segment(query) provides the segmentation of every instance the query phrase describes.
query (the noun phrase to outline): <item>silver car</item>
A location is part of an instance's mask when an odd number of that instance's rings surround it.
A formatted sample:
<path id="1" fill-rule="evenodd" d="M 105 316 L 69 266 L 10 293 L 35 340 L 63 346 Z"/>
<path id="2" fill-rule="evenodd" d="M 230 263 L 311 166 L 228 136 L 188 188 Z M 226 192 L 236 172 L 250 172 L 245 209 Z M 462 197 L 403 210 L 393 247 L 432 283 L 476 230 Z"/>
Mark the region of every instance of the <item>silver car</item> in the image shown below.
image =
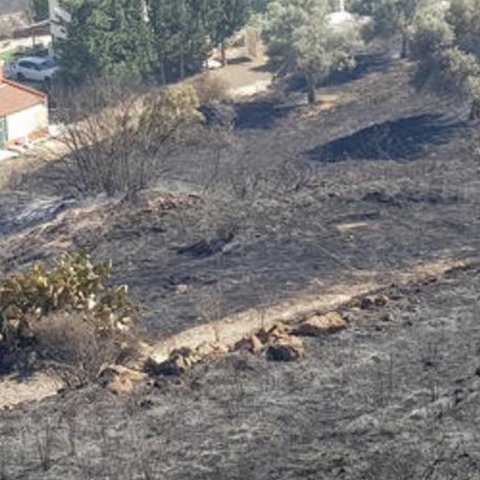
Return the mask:
<path id="1" fill-rule="evenodd" d="M 58 67 L 52 59 L 44 57 L 35 57 L 24 57 L 16 60 L 10 68 L 11 74 L 19 80 L 27 80 L 41 82 L 49 82 L 58 70 Z"/>

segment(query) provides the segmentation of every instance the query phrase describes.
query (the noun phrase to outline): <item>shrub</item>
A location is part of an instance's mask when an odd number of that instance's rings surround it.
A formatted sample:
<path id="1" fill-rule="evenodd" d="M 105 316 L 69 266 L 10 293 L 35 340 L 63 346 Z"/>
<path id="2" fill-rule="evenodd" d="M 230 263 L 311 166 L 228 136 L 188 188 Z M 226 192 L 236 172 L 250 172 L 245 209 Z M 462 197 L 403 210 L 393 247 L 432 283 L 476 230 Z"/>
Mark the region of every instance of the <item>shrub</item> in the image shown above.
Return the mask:
<path id="1" fill-rule="evenodd" d="M 220 77 L 210 72 L 206 72 L 193 78 L 190 82 L 196 93 L 200 104 L 209 104 L 218 102 L 222 102 L 230 100 L 230 97 L 228 89 L 228 84 Z"/>
<path id="2" fill-rule="evenodd" d="M 106 366 L 122 363 L 134 356 L 138 349 L 138 337 L 135 329 L 124 331 L 117 330 L 97 331 L 95 318 L 90 313 L 59 312 L 50 315 L 33 325 L 32 328 L 35 339 L 35 348 L 43 367 L 45 367 L 51 376 L 58 379 L 67 387 L 71 388 L 97 381 Z"/>
<path id="3" fill-rule="evenodd" d="M 135 327 L 140 309 L 129 297 L 127 287 L 123 285 L 109 288 L 105 287 L 105 281 L 111 276 L 112 268 L 111 263 L 93 264 L 86 253 L 78 253 L 74 255 L 64 254 L 49 271 L 42 263 L 36 265 L 28 271 L 6 278 L 0 286 L 0 353 L 20 351 L 23 346 L 35 344 L 36 340 L 35 334 L 42 329 L 46 318 L 60 312 L 66 314 L 70 320 L 68 328 L 75 332 L 78 326 L 88 325 L 87 330 L 98 339 L 107 338 L 115 338 L 128 333 Z"/>
<path id="4" fill-rule="evenodd" d="M 63 161 L 58 162 L 55 182 L 62 192 L 82 197 L 100 194 L 105 194 L 110 197 L 121 195 L 133 196 L 159 178 L 165 169 L 165 165 L 175 149 L 181 145 L 184 138 L 190 136 L 189 131 L 204 120 L 198 109 L 199 103 L 195 90 L 189 84 L 150 89 L 143 85 L 129 84 L 113 80 L 108 82 L 91 81 L 73 94 L 58 97 L 57 119 L 64 125 L 58 140 L 65 154 Z M 57 148 L 51 155 L 58 158 Z"/>

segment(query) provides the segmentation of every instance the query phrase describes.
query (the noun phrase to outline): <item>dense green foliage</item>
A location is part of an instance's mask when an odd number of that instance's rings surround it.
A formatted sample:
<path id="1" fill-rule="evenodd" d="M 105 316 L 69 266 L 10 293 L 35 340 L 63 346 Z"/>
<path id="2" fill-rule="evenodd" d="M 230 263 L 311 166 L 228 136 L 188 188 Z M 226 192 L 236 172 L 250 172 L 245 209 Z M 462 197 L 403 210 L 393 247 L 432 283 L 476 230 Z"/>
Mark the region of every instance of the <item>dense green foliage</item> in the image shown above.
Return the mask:
<path id="1" fill-rule="evenodd" d="M 136 76 L 146 74 L 150 72 L 155 61 L 155 53 L 152 47 L 152 34 L 144 19 L 144 13 L 141 3 L 136 0 L 64 0 L 61 5 L 72 14 L 71 21 L 65 24 L 67 38 L 58 42 L 56 49 L 58 60 L 69 81 L 79 82 L 89 77 L 106 75 L 115 76 L 123 75 Z"/>
<path id="2" fill-rule="evenodd" d="M 104 284 L 111 274 L 111 265 L 107 263 L 94 265 L 86 254 L 81 253 L 74 255 L 63 255 L 50 271 L 43 264 L 37 264 L 29 271 L 6 278 L 0 285 L 0 348 L 11 348 L 32 337 L 34 324 L 51 314 L 60 311 L 77 313 L 80 322 L 82 313 L 88 312 L 98 333 L 120 330 L 135 321 L 140 309 L 129 299 L 125 285 L 106 289 Z"/>
<path id="3" fill-rule="evenodd" d="M 304 75 L 308 88 L 308 99 L 310 103 L 315 102 L 315 87 L 318 81 L 326 77 L 332 72 L 347 67 L 354 65 L 354 50 L 360 45 L 360 34 L 355 28 L 333 28 L 329 25 L 327 16 L 331 11 L 330 3 L 325 0 L 277 0 L 270 3 L 267 12 L 264 33 L 270 55 L 284 73 L 299 72 Z"/>
<path id="4" fill-rule="evenodd" d="M 155 76 L 164 82 L 199 71 L 213 47 L 224 44 L 225 40 L 246 24 L 251 13 L 262 8 L 262 2 L 253 0 L 62 0 L 62 5 L 71 15 L 71 21 L 63 23 L 68 37 L 59 43 L 57 49 L 59 62 L 69 80 L 77 82 L 96 76 Z"/>
<path id="5" fill-rule="evenodd" d="M 442 87 L 468 97 L 472 100 L 471 118 L 480 118 L 480 0 L 452 0 L 450 8 L 432 8 L 423 12 L 416 20 L 412 28 L 412 56 L 419 62 L 419 78 L 423 84 L 432 85 L 437 89 Z"/>
<path id="6" fill-rule="evenodd" d="M 428 6 L 432 4 L 434 0 L 350 0 L 349 7 L 353 12 L 373 17 L 375 24 L 375 34 L 385 38 L 401 35 L 402 41 L 401 56 L 405 58 L 408 54 L 409 42 L 409 30 L 419 14 Z"/>

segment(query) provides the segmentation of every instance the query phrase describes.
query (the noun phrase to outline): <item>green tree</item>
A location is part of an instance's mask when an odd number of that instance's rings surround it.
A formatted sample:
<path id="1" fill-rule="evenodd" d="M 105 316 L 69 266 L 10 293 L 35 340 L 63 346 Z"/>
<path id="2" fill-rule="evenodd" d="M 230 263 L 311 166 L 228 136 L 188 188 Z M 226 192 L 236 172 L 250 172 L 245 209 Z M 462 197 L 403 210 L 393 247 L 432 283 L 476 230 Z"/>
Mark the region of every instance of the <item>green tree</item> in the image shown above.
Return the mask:
<path id="1" fill-rule="evenodd" d="M 62 5 L 71 15 L 71 20 L 64 23 L 66 38 L 59 41 L 56 49 L 59 63 L 67 80 L 75 82 L 83 82 L 87 77 L 104 76 L 141 76 L 150 73 L 156 60 L 150 27 L 146 21 L 142 2 L 135 0 L 63 0 Z"/>
<path id="2" fill-rule="evenodd" d="M 314 103 L 316 99 L 316 84 L 334 71 L 354 65 L 354 51 L 361 43 L 359 33 L 354 29 L 333 29 L 328 22 L 329 5 L 327 1 L 319 0 L 277 0 L 270 4 L 267 13 L 264 35 L 272 60 L 278 63 L 283 73 L 294 72 L 300 72 L 305 78 L 307 84 L 308 98 L 309 103 Z"/>
<path id="3" fill-rule="evenodd" d="M 226 65 L 226 57 L 225 44 L 226 40 L 243 27 L 247 23 L 250 13 L 252 12 L 250 0 L 211 0 L 208 15 L 209 19 L 208 23 L 209 27 L 209 33 L 215 45 L 220 45 L 221 49 L 222 63 Z"/>
<path id="4" fill-rule="evenodd" d="M 431 10 L 417 19 L 412 29 L 412 57 L 418 61 L 418 77 L 423 85 L 434 85 L 436 90 L 440 87 L 457 94 L 470 98 L 472 102 L 470 114 L 471 119 L 480 118 L 480 0 L 452 0 L 450 8 L 446 10 L 437 8 Z"/>
<path id="5" fill-rule="evenodd" d="M 400 35 L 402 40 L 401 53 L 401 58 L 407 58 L 409 50 L 409 31 L 415 20 L 425 7 L 432 4 L 433 0 L 352 0 L 349 5 L 353 12 L 363 15 L 368 15 L 373 17 L 375 24 L 375 34 L 381 37 L 390 38 Z"/>
<path id="6" fill-rule="evenodd" d="M 159 64 L 158 68 L 160 76 L 163 82 L 178 78 L 184 78 L 187 74 L 196 73 L 201 67 L 208 54 L 210 44 L 207 26 L 207 22 L 209 7 L 207 0 L 148 0 L 148 12 L 150 23 L 153 33 L 155 47 L 159 58 Z"/>

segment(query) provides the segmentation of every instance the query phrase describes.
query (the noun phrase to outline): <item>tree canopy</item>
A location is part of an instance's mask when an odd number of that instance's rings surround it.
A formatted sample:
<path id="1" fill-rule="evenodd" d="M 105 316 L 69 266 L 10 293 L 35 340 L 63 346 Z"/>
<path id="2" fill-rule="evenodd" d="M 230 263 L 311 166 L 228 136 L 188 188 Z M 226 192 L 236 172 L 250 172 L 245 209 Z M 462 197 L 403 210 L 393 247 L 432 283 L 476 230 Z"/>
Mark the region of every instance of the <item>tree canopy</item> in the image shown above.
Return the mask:
<path id="1" fill-rule="evenodd" d="M 402 59 L 408 56 L 409 42 L 409 30 L 417 17 L 425 7 L 434 2 L 434 0 L 351 0 L 349 3 L 351 10 L 362 15 L 367 15 L 372 17 L 374 21 L 375 31 L 375 35 L 385 38 L 391 38 L 400 35 L 402 40 L 401 53 Z"/>
<path id="2" fill-rule="evenodd" d="M 418 77 L 424 85 L 434 85 L 437 90 L 439 86 L 461 95 L 469 97 L 472 101 L 471 118 L 480 118 L 480 0 L 452 0 L 449 8 L 431 8 L 422 15 L 418 17 L 412 29 L 412 55 L 419 63 Z"/>
<path id="3" fill-rule="evenodd" d="M 262 8 L 257 0 L 62 0 L 61 5 L 71 14 L 71 21 L 64 23 L 67 39 L 59 40 L 56 49 L 59 63 L 70 79 L 79 82 L 90 76 L 118 75 L 155 75 L 164 82 L 198 71 L 214 46 L 224 44 L 225 40 L 244 26 L 254 8 Z"/>
<path id="4" fill-rule="evenodd" d="M 330 12 L 330 2 L 323 0 L 277 0 L 270 3 L 267 11 L 264 34 L 268 49 L 273 61 L 277 62 L 283 72 L 300 72 L 306 79 L 308 90 L 308 99 L 310 103 L 316 102 L 315 88 L 318 81 L 327 77 L 331 72 L 354 65 L 354 52 L 360 43 L 360 34 L 355 28 L 334 28 L 329 25 L 328 16 Z"/>
<path id="5" fill-rule="evenodd" d="M 152 34 L 145 20 L 142 5 L 138 0 L 65 0 L 61 3 L 71 15 L 71 20 L 65 24 L 67 35 L 65 39 L 59 40 L 56 50 L 59 63 L 70 80 L 80 82 L 89 77 L 100 76 L 119 76 L 126 75 L 136 77 L 150 72 L 156 59 L 155 51 L 152 47 Z"/>

